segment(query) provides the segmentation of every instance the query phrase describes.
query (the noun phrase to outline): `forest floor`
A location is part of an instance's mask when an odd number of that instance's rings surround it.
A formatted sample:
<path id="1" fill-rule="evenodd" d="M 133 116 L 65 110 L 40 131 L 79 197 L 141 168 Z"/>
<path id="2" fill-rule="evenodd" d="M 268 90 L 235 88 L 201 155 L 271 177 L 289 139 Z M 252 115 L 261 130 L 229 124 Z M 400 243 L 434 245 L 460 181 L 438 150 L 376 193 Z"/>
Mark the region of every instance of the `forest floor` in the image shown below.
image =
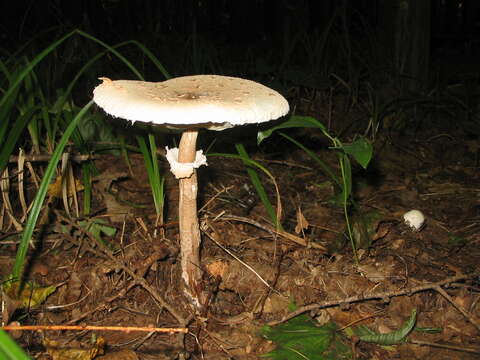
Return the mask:
<path id="1" fill-rule="evenodd" d="M 342 207 L 334 202 L 335 192 L 330 180 L 304 152 L 280 140 L 271 147 L 280 151 L 249 154 L 273 174 L 280 192 L 284 233 L 275 232 L 268 220 L 267 213 L 252 187 L 244 165 L 238 160 L 210 156 L 208 166 L 199 169 L 199 215 L 202 231 L 201 263 L 210 298 L 206 311 L 196 315 L 183 293 L 180 272 L 177 210 L 178 197 L 177 182 L 170 173 L 166 174 L 165 224 L 156 227 L 153 203 L 143 160 L 139 155 L 130 156 L 132 173 L 123 158 L 112 156 L 100 157 L 95 161 L 100 173 L 94 184 L 94 210 L 105 226 L 116 228 L 115 235 L 109 236 L 86 231 L 81 219 L 69 220 L 59 200 L 51 204 L 51 221 L 44 227 L 41 244 L 33 250 L 30 278 L 43 285 L 59 285 L 42 305 L 23 314 L 22 324 L 49 325 L 67 324 L 178 328 L 178 319 L 161 304 L 160 297 L 183 318 L 189 320 L 189 333 L 185 335 L 153 332 L 95 331 L 97 342 L 91 346 L 92 333 L 87 331 L 24 332 L 17 335 L 17 342 L 38 359 L 69 359 L 71 355 L 60 354 L 56 346 L 89 349 L 83 359 L 88 359 L 106 343 L 104 356 L 96 359 L 238 359 L 255 359 L 279 345 L 261 335 L 261 326 L 287 323 L 293 304 L 319 326 L 331 322 L 336 323 L 338 337 L 349 349 L 351 359 L 478 359 L 480 355 L 480 287 L 478 269 L 480 257 L 480 183 L 478 139 L 466 140 L 463 128 L 452 125 L 448 131 L 423 130 L 405 135 L 398 133 L 383 134 L 375 141 L 374 158 L 367 173 L 354 167 L 354 188 L 359 210 L 351 216 L 355 237 L 364 247 L 358 250 L 359 261 L 356 265 L 346 231 Z M 401 345 L 384 346 L 360 341 L 339 330 L 363 324 L 378 333 L 389 333 L 403 327 L 414 309 L 417 315 L 416 328 Z M 309 148 L 324 148 L 316 153 L 334 169 L 338 169 L 335 156 L 320 135 L 298 133 Z M 417 233 L 404 224 L 402 215 L 412 209 L 422 210 L 427 224 Z M 6 274 L 14 262 L 15 246 L 4 243 L 0 260 L 1 276 Z M 274 188 L 268 178 L 262 177 L 272 202 L 276 205 Z M 167 170 L 168 164 L 162 161 L 162 168 Z"/>

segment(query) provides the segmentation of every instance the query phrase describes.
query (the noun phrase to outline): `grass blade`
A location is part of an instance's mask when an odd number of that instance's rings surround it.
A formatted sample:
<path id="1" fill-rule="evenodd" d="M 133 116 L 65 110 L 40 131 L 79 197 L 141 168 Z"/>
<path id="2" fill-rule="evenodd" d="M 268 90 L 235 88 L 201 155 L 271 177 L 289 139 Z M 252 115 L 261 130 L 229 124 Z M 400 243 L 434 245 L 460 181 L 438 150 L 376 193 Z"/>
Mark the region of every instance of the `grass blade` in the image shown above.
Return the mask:
<path id="1" fill-rule="evenodd" d="M 16 121 L 13 127 L 15 130 L 7 136 L 6 130 L 10 121 L 7 116 L 14 104 L 14 101 L 18 93 L 18 89 L 20 84 L 31 72 L 36 65 L 46 56 L 64 41 L 76 32 L 74 30 L 53 43 L 37 55 L 32 61 L 28 62 L 24 69 L 18 73 L 18 75 L 13 79 L 9 87 L 0 100 L 0 111 L 2 116 L 0 120 L 5 123 L 0 127 L 0 142 L 3 142 L 5 135 L 14 146 L 27 123 L 22 123 L 23 127 L 21 127 Z M 13 149 L 8 152 L 2 144 L 0 159 L 0 173 L 2 173 L 4 168 Z"/>
<path id="2" fill-rule="evenodd" d="M 279 134 L 290 141 L 301 149 L 305 151 L 311 158 L 317 162 L 317 163 L 326 174 L 334 181 L 337 186 L 342 187 L 341 181 L 340 180 L 338 176 L 334 174 L 334 173 L 328 165 L 324 162 L 312 151 L 296 140 L 294 139 L 282 132 L 279 133 Z"/>
<path id="3" fill-rule="evenodd" d="M 82 163 L 82 172 L 84 192 L 83 203 L 83 215 L 86 216 L 90 213 L 91 209 L 92 189 L 92 174 L 91 176 L 92 171 L 91 171 L 93 164 L 89 162 L 85 163 Z"/>
<path id="4" fill-rule="evenodd" d="M 70 136 L 81 119 L 93 104 L 93 100 L 86 104 L 73 119 L 66 129 L 57 146 L 49 162 L 40 186 L 34 199 L 33 204 L 24 229 L 17 252 L 15 262 L 13 267 L 12 276 L 15 279 L 20 279 L 23 268 L 28 247 L 30 240 L 31 239 L 46 195 L 48 190 L 48 186 L 53 178 L 55 170 Z"/>
<path id="5" fill-rule="evenodd" d="M 31 358 L 25 354 L 25 352 L 8 336 L 6 332 L 0 329 L 0 358 L 7 360 L 30 360 Z"/>
<path id="6" fill-rule="evenodd" d="M 4 142 L 0 142 L 0 173 L 3 173 L 3 171 L 8 162 L 10 156 L 17 142 L 25 127 L 28 123 L 34 114 L 38 109 L 37 107 L 32 107 L 25 113 L 18 117 L 10 131 L 8 133 Z"/>
<path id="7" fill-rule="evenodd" d="M 41 60 L 58 46 L 64 41 L 78 31 L 74 30 L 53 43 L 45 49 L 39 54 L 24 68 L 13 82 L 9 88 L 0 101 L 0 108 L 2 108 L 7 101 L 10 96 L 14 93 L 19 85 L 23 80 Z"/>
<path id="8" fill-rule="evenodd" d="M 243 145 L 241 144 L 236 144 L 236 148 L 240 155 L 221 153 L 212 153 L 207 156 L 219 156 L 241 160 L 247 167 L 247 172 L 268 214 L 271 219 L 272 223 L 276 226 L 277 230 L 283 230 L 280 221 L 282 210 L 281 200 L 278 186 L 272 174 L 264 167 L 254 160 L 250 159 Z M 276 211 L 271 203 L 260 179 L 254 168 L 258 168 L 268 176 L 274 185 L 276 193 L 277 203 L 277 207 Z"/>
<path id="9" fill-rule="evenodd" d="M 251 160 L 248 155 L 244 146 L 238 143 L 235 146 L 242 160 L 247 167 L 246 169 L 251 181 L 255 188 L 263 204 L 273 223 L 277 226 L 279 225 L 278 218 L 273 206 L 269 199 L 264 187 L 258 175 L 255 170 L 248 166 L 248 160 Z"/>
<path id="10" fill-rule="evenodd" d="M 154 135 L 149 133 L 149 139 L 150 151 L 149 151 L 145 140 L 142 136 L 137 136 L 137 140 L 144 159 L 147 172 L 157 215 L 161 221 L 162 220 L 163 214 L 163 205 L 164 195 L 163 191 L 164 179 L 165 178 L 160 175 L 158 166 L 157 151 Z"/>

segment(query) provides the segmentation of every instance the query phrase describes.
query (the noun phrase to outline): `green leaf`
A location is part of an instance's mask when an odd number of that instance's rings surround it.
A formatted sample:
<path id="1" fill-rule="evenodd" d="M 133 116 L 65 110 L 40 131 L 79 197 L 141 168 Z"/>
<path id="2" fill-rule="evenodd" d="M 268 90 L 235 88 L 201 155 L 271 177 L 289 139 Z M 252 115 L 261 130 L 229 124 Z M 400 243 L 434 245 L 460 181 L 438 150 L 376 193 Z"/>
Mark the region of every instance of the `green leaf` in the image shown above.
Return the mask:
<path id="1" fill-rule="evenodd" d="M 280 360 L 324 360 L 350 359 L 350 354 L 349 349 L 341 340 L 336 331 L 336 324 L 330 323 L 319 327 L 309 318 L 305 314 L 294 318 L 285 323 L 273 328 L 265 325 L 261 330 L 263 336 L 277 344 L 276 349 L 261 356 Z"/>
<path id="2" fill-rule="evenodd" d="M 444 330 L 441 328 L 433 328 L 427 327 L 429 328 L 423 327 L 415 327 L 414 331 L 429 334 L 438 334 L 442 332 Z"/>
<path id="3" fill-rule="evenodd" d="M 34 282 L 26 282 L 23 287 L 20 281 L 12 280 L 14 281 L 5 281 L 2 287 L 3 292 L 4 296 L 8 296 L 10 300 L 18 302 L 16 308 L 24 308 L 22 309 L 32 308 L 33 309 L 38 307 L 45 302 L 46 298 L 54 292 L 58 288 L 54 285 L 44 287 Z"/>
<path id="4" fill-rule="evenodd" d="M 280 129 L 293 128 L 317 128 L 321 130 L 325 133 L 327 131 L 325 126 L 319 121 L 312 117 L 305 116 L 301 116 L 293 115 L 286 121 L 277 126 L 274 127 L 267 130 L 258 132 L 257 137 L 257 143 L 259 144 L 265 139 L 269 137 L 275 131 Z"/>
<path id="5" fill-rule="evenodd" d="M 98 243 L 107 248 L 111 250 L 115 250 L 115 247 L 106 241 L 102 237 L 102 233 L 109 237 L 113 237 L 117 230 L 115 227 L 111 226 L 103 219 L 96 218 L 91 220 L 85 220 L 79 221 L 78 225 L 93 236 Z"/>
<path id="6" fill-rule="evenodd" d="M 373 153 L 373 148 L 370 142 L 364 138 L 359 138 L 354 142 L 350 144 L 343 144 L 342 148 L 346 153 L 350 155 L 365 169 L 366 169 L 372 157 Z"/>
<path id="7" fill-rule="evenodd" d="M 84 162 L 81 166 L 82 170 L 82 174 L 83 180 L 82 181 L 84 189 L 83 208 L 83 213 L 85 217 L 90 213 L 91 209 L 92 189 L 92 174 L 94 167 L 93 162 Z"/>
<path id="8" fill-rule="evenodd" d="M 31 358 L 26 355 L 23 351 L 7 334 L 7 333 L 0 329 L 0 358 L 7 360 L 30 360 Z"/>
<path id="9" fill-rule="evenodd" d="M 395 331 L 385 334 L 372 333 L 367 335 L 360 336 L 360 340 L 362 341 L 379 344 L 380 345 L 393 345 L 401 343 L 405 341 L 407 336 L 411 332 L 414 327 L 416 320 L 416 309 L 413 309 L 410 317 L 405 323 L 403 327 Z"/>
<path id="10" fill-rule="evenodd" d="M 468 243 L 468 239 L 462 236 L 455 235 L 453 234 L 449 234 L 448 241 L 448 245 L 451 247 L 458 247 L 466 245 Z"/>

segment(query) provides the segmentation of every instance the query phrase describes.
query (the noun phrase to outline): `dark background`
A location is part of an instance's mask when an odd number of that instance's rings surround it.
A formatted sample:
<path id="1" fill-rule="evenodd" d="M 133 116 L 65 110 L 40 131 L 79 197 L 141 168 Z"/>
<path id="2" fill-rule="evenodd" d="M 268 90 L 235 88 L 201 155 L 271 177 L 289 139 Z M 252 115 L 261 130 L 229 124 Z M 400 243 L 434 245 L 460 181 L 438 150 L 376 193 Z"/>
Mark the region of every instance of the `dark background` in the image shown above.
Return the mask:
<path id="1" fill-rule="evenodd" d="M 32 59 L 56 40 L 76 28 L 111 46 L 130 40 L 138 41 L 156 57 L 168 74 L 163 73 L 137 45 L 122 46 L 117 49 L 148 81 L 163 81 L 166 77 L 208 73 L 244 77 L 258 81 L 281 92 L 294 107 L 304 98 L 318 92 L 326 94 L 333 89 L 351 98 L 354 105 L 360 97 L 368 98 L 375 94 L 377 104 L 384 104 L 408 96 L 416 102 L 423 102 L 422 97 L 452 89 L 450 85 L 460 85 L 455 90 L 468 94 L 465 107 L 476 108 L 470 89 L 476 89 L 479 82 L 480 38 L 480 0 L 248 0 L 244 1 L 222 0 L 97 0 L 57 1 L 19 0 L 0 2 L 0 30 L 2 59 Z M 138 75 L 98 42 L 78 34 L 63 43 L 36 67 L 36 75 L 47 97 L 55 100 L 59 89 L 65 89 L 84 66 L 97 55 L 104 54 L 84 72 L 71 93 L 76 104 L 88 102 L 100 76 L 115 79 L 137 79 Z M 437 97 L 425 101 L 439 101 Z"/>
<path id="2" fill-rule="evenodd" d="M 311 31 L 322 28 L 334 11 L 345 2 L 340 0 L 249 0 L 241 1 L 219 0 L 161 0 L 102 0 L 53 1 L 43 0 L 17 0 L 15 1 L 1 1 L 0 6 L 1 34 L 4 41 L 3 47 L 14 48 L 20 42 L 27 40 L 42 31 L 54 26 L 80 28 L 107 41 L 113 42 L 131 38 L 140 39 L 154 34 L 189 34 L 193 31 L 210 34 L 213 39 L 243 43 L 265 39 L 274 40 L 289 26 L 303 27 Z M 475 0 L 431 0 L 432 37 L 436 39 L 467 41 L 478 39 L 480 34 L 480 2 Z M 372 26 L 379 26 L 383 6 L 396 6 L 397 1 L 365 0 L 346 0 L 347 6 L 360 12 Z"/>
<path id="3" fill-rule="evenodd" d="M 141 41 L 155 51 L 165 37 L 178 38 L 196 34 L 211 42 L 217 47 L 234 45 L 243 48 L 260 44 L 265 48 L 279 48 L 286 33 L 295 34 L 301 32 L 313 34 L 317 31 L 322 31 L 334 14 L 343 11 L 347 12 L 347 27 L 354 39 L 362 36 L 360 22 L 365 22 L 377 36 L 388 35 L 384 42 L 393 41 L 388 27 L 397 25 L 390 22 L 392 11 L 396 11 L 409 1 L 391 0 L 251 0 L 241 1 L 219 0 L 152 0 L 79 0 L 73 1 L 17 0 L 0 2 L 0 31 L 3 49 L 13 51 L 29 40 L 48 30 L 79 28 L 110 44 L 129 39 Z M 428 3 L 428 8 L 418 15 L 425 21 L 431 23 L 431 49 L 449 53 L 465 54 L 476 52 L 480 36 L 480 0 L 421 0 L 416 3 Z M 35 40 L 48 42 L 52 40 L 53 35 L 51 31 Z M 414 32 L 415 28 L 411 26 L 410 31 Z M 171 49 L 175 54 L 176 48 Z"/>

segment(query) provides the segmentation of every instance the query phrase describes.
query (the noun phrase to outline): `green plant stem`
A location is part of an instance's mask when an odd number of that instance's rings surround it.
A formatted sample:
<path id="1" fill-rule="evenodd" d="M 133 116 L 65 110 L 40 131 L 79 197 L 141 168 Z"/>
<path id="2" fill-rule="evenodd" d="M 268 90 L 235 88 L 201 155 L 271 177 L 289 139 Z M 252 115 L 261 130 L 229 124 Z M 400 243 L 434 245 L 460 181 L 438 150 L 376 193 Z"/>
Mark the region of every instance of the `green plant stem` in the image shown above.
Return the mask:
<path id="1" fill-rule="evenodd" d="M 358 266 L 359 262 L 357 253 L 356 246 L 354 239 L 350 222 L 348 207 L 348 202 L 351 195 L 351 191 L 352 190 L 348 191 L 349 186 L 348 179 L 351 178 L 351 170 L 349 165 L 347 171 L 345 164 L 346 160 L 349 164 L 349 160 L 346 155 L 342 154 L 339 161 L 341 171 L 343 186 L 343 199 L 342 199 L 344 215 L 348 234 L 350 240 L 355 261 Z M 351 182 L 350 184 L 350 190 L 351 188 Z"/>

